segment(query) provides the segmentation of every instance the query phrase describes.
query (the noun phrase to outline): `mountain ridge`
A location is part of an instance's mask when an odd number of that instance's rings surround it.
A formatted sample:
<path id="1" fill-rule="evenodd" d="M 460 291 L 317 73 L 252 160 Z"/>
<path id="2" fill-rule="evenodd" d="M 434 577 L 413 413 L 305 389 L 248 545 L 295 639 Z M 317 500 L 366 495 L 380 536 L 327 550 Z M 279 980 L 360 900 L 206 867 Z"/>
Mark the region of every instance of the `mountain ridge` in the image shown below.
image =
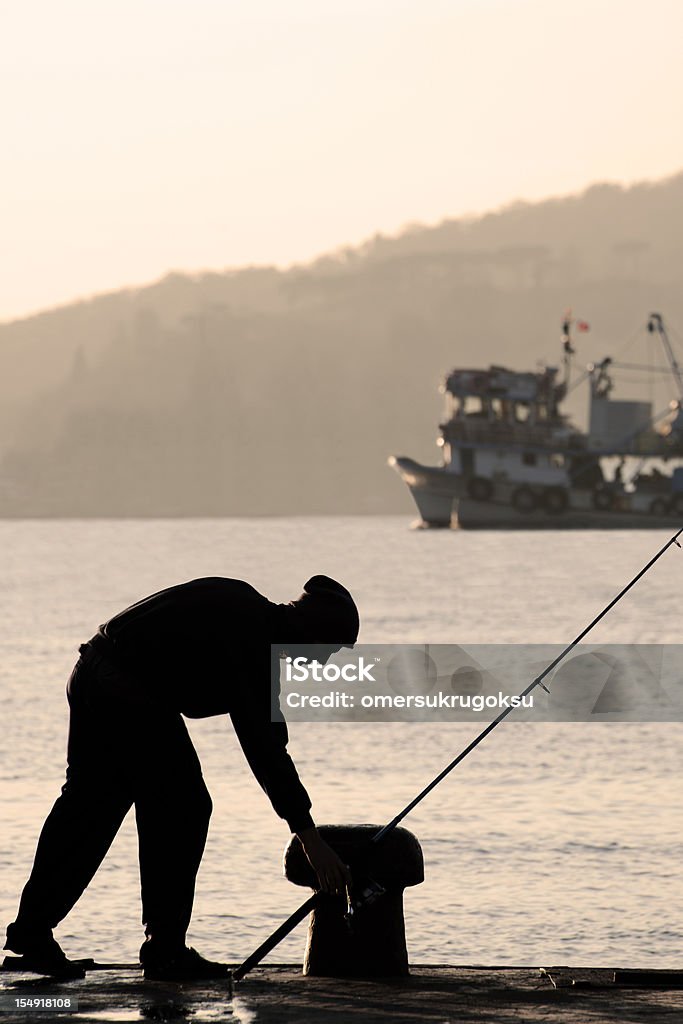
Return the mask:
<path id="1" fill-rule="evenodd" d="M 265 266 L 185 274 L 173 271 L 149 285 L 110 292 L 0 325 L 0 515 L 222 515 L 408 511 L 410 506 L 400 483 L 384 466 L 392 450 L 435 462 L 434 435 L 440 409 L 435 387 L 452 364 L 497 362 L 531 369 L 539 359 L 559 359 L 559 322 L 567 305 L 594 325 L 589 342 L 582 338 L 579 359 L 598 358 L 628 337 L 653 308 L 662 311 L 671 324 L 683 323 L 683 172 L 659 182 L 628 186 L 596 184 L 578 195 L 509 206 L 473 219 L 451 219 L 431 227 L 411 227 L 391 238 L 380 236 L 286 269 Z"/>

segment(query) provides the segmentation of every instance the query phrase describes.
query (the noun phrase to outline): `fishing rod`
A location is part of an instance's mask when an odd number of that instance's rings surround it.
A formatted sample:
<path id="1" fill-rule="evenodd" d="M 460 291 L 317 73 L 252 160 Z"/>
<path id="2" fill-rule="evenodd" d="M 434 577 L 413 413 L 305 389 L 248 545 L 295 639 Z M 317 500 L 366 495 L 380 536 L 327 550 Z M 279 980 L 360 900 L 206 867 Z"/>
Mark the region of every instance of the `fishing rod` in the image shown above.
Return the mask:
<path id="1" fill-rule="evenodd" d="M 519 696 L 519 700 L 511 703 L 493 720 L 423 789 L 392 819 L 369 839 L 371 844 L 377 843 L 396 828 L 405 817 L 491 733 L 518 705 L 522 698 L 527 696 L 538 686 L 549 692 L 543 681 L 560 663 L 640 580 L 671 546 L 682 547 L 678 539 L 683 532 L 682 526 L 668 541 L 576 637 L 529 685 Z M 317 892 L 310 897 L 285 921 L 240 965 L 232 973 L 232 980 L 239 981 L 256 966 L 317 906 L 321 893 Z M 349 913 L 377 897 L 383 890 L 375 883 L 371 883 L 354 904 L 349 898 Z"/>

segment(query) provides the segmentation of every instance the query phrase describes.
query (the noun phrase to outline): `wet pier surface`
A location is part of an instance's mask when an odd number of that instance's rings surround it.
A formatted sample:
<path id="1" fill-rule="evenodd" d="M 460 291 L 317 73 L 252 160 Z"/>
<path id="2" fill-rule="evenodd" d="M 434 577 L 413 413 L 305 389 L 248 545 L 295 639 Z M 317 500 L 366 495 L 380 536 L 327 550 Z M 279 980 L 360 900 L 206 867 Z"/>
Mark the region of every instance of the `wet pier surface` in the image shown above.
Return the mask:
<path id="1" fill-rule="evenodd" d="M 332 1024 L 388 1022 L 450 1024 L 561 1021 L 571 1024 L 678 1022 L 683 1019 L 683 974 L 676 972 L 635 972 L 610 969 L 557 967 L 482 967 L 416 966 L 406 979 L 376 980 L 316 978 L 302 976 L 300 966 L 284 965 L 258 968 L 231 991 L 228 983 L 173 984 L 143 981 L 140 971 L 131 967 L 90 972 L 85 979 L 59 983 L 25 974 L 3 972 L 0 976 L 0 1024 L 32 1020 L 93 1022 L 194 1022 L 232 1021 L 248 1024 L 279 1022 Z M 43 1000 L 77 998 L 79 1010 L 47 1008 L 14 1009 L 14 999 Z"/>

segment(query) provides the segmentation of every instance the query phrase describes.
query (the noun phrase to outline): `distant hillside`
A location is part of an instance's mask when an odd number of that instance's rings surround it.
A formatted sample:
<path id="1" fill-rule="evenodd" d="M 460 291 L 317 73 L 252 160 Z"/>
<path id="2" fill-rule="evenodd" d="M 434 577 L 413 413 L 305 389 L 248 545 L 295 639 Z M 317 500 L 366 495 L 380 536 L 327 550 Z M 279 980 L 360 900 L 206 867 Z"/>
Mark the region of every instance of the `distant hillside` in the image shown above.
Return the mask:
<path id="1" fill-rule="evenodd" d="M 623 344 L 655 308 L 673 325 L 683 325 L 683 174 L 662 182 L 628 188 L 600 184 L 577 196 L 510 207 L 477 219 L 446 221 L 434 228 L 411 227 L 395 238 L 380 237 L 292 269 L 254 268 L 197 275 L 174 273 L 147 287 L 112 293 L 0 326 L 0 515 L 208 515 L 410 511 L 402 483 L 384 465 L 392 451 L 436 462 L 435 438 L 441 405 L 436 391 L 441 375 L 455 364 L 485 365 L 491 361 L 522 368 L 559 358 L 559 318 L 568 305 L 593 324 L 593 332 L 579 340 L 579 363 L 604 356 Z"/>

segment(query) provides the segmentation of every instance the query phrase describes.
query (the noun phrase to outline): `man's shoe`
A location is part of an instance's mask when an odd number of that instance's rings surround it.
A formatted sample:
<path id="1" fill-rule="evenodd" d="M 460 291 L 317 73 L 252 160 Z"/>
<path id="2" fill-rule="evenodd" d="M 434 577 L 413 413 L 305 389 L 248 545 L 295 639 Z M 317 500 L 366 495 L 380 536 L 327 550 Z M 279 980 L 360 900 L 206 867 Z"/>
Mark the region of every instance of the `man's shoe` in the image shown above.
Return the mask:
<path id="1" fill-rule="evenodd" d="M 51 936 L 38 939 L 20 938 L 11 925 L 7 931 L 6 948 L 22 955 L 15 957 L 6 957 L 2 963 L 6 970 L 28 971 L 60 978 L 85 978 L 85 971 L 82 964 L 69 960 L 55 939 Z"/>
<path id="2" fill-rule="evenodd" d="M 186 947 L 167 953 L 154 949 L 153 943 L 147 942 L 140 949 L 140 958 L 143 968 L 144 976 L 146 980 L 180 981 L 226 979 L 230 978 L 230 970 L 226 964 L 211 961 L 204 958 L 193 948 Z"/>

